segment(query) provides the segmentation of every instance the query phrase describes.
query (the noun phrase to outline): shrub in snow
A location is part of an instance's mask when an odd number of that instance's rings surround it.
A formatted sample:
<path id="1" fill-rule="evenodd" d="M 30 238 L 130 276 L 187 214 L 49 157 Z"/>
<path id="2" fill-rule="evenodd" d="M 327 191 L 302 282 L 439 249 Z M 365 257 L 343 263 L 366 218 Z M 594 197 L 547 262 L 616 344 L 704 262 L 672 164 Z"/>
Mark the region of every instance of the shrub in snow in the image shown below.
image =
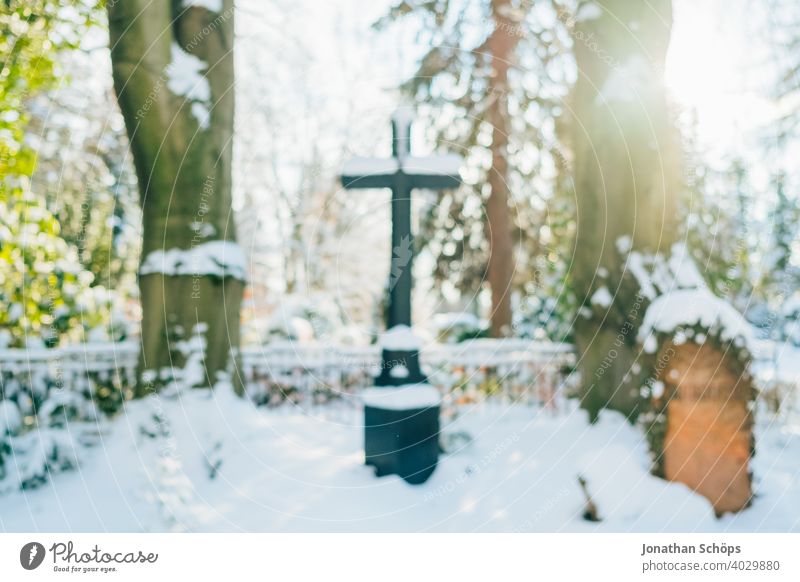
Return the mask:
<path id="1" fill-rule="evenodd" d="M 98 434 L 98 412 L 91 400 L 81 393 L 58 389 L 53 393 L 49 390 L 43 393 L 24 388 L 18 383 L 10 381 L 3 386 L 4 398 L 0 403 L 0 464 L 0 493 L 20 488 L 31 488 L 45 483 L 51 473 L 73 468 L 78 465 L 81 449 L 94 443 Z"/>
<path id="2" fill-rule="evenodd" d="M 48 474 L 76 466 L 80 458 L 80 451 L 96 441 L 103 416 L 117 411 L 124 400 L 129 397 L 133 383 L 136 352 L 130 349 L 117 351 L 113 345 L 53 349 L 0 351 L 0 491 L 36 486 L 46 481 Z M 104 359 L 95 359 L 100 354 Z"/>
<path id="3" fill-rule="evenodd" d="M 20 178 L 18 187 L 8 189 L 0 201 L 0 301 L 6 308 L 0 314 L 0 347 L 55 346 L 68 341 L 81 341 L 94 329 L 108 325 L 112 302 L 109 293 L 101 287 L 90 287 L 94 276 L 82 268 L 75 249 L 66 243 L 59 235 L 60 229 L 58 222 L 44 207 L 41 201 L 27 190 L 27 178 Z"/>
<path id="4" fill-rule="evenodd" d="M 572 321 L 569 314 L 572 310 L 568 304 L 571 299 L 570 295 L 561 292 L 558 297 L 550 296 L 543 297 L 533 296 L 525 297 L 514 311 L 513 329 L 515 337 L 538 340 L 548 340 L 558 342 L 572 342 Z"/>

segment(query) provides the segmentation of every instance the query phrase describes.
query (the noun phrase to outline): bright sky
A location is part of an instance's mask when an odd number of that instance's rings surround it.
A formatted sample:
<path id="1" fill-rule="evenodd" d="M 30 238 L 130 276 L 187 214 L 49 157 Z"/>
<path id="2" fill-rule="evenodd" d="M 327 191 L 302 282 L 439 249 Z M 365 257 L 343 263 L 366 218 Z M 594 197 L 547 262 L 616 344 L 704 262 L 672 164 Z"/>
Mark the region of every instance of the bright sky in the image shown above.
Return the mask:
<path id="1" fill-rule="evenodd" d="M 732 155 L 739 155 L 751 161 L 750 169 L 752 180 L 762 183 L 775 168 L 767 168 L 762 161 L 752 157 L 759 140 L 769 139 L 770 134 L 769 123 L 778 114 L 775 105 L 767 96 L 776 74 L 771 60 L 765 31 L 757 26 L 764 18 L 760 4 L 741 0 L 676 0 L 673 31 L 667 64 L 666 83 L 674 99 L 685 108 L 696 111 L 700 144 L 706 148 L 711 162 Z"/>

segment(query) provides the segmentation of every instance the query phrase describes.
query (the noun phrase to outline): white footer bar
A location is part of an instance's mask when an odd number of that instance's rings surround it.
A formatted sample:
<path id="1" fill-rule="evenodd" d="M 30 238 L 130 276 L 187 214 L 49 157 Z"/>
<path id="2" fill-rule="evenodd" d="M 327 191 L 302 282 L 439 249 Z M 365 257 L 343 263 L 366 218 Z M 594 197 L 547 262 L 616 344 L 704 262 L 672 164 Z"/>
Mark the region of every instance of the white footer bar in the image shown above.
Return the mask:
<path id="1" fill-rule="evenodd" d="M 800 580 L 800 534 L 338 534 L 0 534 L 0 580 L 98 579 L 120 581 L 200 580 L 243 581 L 249 580 L 302 581 L 455 581 L 612 580 L 616 582 L 631 580 Z"/>

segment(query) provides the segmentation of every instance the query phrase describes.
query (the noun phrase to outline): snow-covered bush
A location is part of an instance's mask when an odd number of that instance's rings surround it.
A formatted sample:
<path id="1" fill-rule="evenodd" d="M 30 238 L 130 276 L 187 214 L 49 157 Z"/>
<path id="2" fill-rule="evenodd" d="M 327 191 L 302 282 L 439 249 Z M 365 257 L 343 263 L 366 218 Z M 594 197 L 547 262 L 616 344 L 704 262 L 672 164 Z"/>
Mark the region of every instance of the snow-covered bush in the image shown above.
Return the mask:
<path id="1" fill-rule="evenodd" d="M 800 293 L 796 293 L 784 303 L 781 309 L 780 338 L 781 340 L 790 342 L 796 346 L 800 346 Z"/>
<path id="2" fill-rule="evenodd" d="M 70 247 L 59 235 L 59 224 L 43 205 L 41 201 L 27 190 L 27 178 L 19 178 L 13 186 L 7 179 L 0 191 L 0 301 L 6 308 L 0 314 L 0 347 L 52 347 L 71 341 L 81 341 L 96 329 L 107 326 L 112 303 L 111 295 L 101 287 L 91 287 L 93 276 L 82 268 L 74 248 Z"/>
<path id="3" fill-rule="evenodd" d="M 123 401 L 130 397 L 137 354 L 134 345 L 119 346 L 91 344 L 64 349 L 0 350 L 0 492 L 11 489 L 33 487 L 45 482 L 50 473 L 74 467 L 80 459 L 80 451 L 95 442 L 102 417 L 118 412 Z"/>
<path id="4" fill-rule="evenodd" d="M 4 374 L 0 404 L 0 493 L 9 490 L 34 487 L 46 482 L 49 474 L 77 466 L 81 448 L 89 444 L 98 432 L 99 412 L 88 393 L 88 384 L 80 391 L 63 388 L 57 379 L 42 370 L 33 370 L 27 376 L 27 381 L 20 381 L 26 376 L 12 377 Z"/>
<path id="5" fill-rule="evenodd" d="M 513 324 L 514 336 L 527 339 L 542 340 L 548 340 L 558 342 L 572 342 L 571 320 L 566 313 L 570 311 L 566 304 L 568 300 L 567 293 L 558 297 L 548 296 L 526 296 L 515 310 Z"/>

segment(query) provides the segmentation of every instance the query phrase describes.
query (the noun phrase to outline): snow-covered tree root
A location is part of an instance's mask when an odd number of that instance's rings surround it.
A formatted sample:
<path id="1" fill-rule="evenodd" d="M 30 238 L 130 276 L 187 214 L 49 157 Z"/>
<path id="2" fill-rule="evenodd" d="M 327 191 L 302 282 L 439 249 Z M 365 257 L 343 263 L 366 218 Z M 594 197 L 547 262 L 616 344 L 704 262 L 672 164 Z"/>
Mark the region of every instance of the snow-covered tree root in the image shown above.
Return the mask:
<path id="1" fill-rule="evenodd" d="M 749 370 L 750 354 L 746 321 L 729 305 L 702 288 L 675 290 L 659 297 L 648 309 L 640 336 L 646 352 L 657 352 L 654 381 L 644 388 L 652 409 L 640 418 L 646 429 L 654 461 L 654 473 L 669 480 L 683 483 L 708 499 L 718 516 L 746 508 L 752 497 L 750 462 L 754 449 L 752 406 L 755 392 Z"/>

